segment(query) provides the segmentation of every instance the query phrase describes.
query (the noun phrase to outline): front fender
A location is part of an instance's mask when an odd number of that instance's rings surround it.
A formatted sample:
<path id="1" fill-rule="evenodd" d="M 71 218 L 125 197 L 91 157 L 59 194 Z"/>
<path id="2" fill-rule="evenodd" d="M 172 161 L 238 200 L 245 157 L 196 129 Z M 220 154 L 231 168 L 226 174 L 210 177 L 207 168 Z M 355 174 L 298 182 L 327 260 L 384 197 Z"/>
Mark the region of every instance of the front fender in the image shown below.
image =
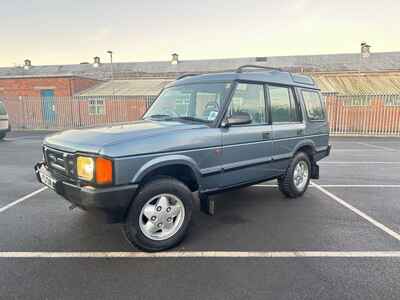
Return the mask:
<path id="1" fill-rule="evenodd" d="M 200 177 L 201 177 L 198 165 L 193 159 L 184 155 L 171 155 L 165 156 L 155 158 L 145 163 L 134 175 L 131 180 L 131 183 L 137 183 L 141 181 L 146 175 L 160 167 L 171 165 L 177 165 L 175 164 L 185 165 L 191 168 L 196 177 L 196 181 L 200 182 Z"/>

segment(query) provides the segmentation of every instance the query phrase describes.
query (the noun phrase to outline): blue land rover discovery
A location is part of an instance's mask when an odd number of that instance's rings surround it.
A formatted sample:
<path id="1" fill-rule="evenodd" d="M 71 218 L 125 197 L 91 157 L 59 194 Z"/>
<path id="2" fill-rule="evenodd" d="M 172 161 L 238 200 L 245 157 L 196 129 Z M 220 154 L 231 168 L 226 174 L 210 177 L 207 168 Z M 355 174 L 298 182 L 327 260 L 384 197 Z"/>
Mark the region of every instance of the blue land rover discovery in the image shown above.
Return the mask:
<path id="1" fill-rule="evenodd" d="M 124 230 L 129 240 L 138 247 L 147 251 L 160 251 L 177 245 L 185 237 L 191 218 L 194 198 L 193 193 L 198 192 L 202 211 L 213 213 L 213 203 L 208 196 L 212 194 L 273 179 L 278 180 L 280 190 L 289 198 L 299 197 L 306 191 L 311 178 L 317 179 L 319 175 L 318 161 L 330 154 L 328 127 L 324 102 L 319 90 L 311 78 L 275 69 L 247 65 L 239 68 L 234 72 L 200 75 L 183 75 L 164 89 L 140 121 L 127 124 L 99 128 L 68 130 L 45 138 L 43 145 L 44 160 L 34 167 L 38 180 L 52 189 L 74 205 L 83 209 L 103 214 L 112 220 L 124 223 Z"/>

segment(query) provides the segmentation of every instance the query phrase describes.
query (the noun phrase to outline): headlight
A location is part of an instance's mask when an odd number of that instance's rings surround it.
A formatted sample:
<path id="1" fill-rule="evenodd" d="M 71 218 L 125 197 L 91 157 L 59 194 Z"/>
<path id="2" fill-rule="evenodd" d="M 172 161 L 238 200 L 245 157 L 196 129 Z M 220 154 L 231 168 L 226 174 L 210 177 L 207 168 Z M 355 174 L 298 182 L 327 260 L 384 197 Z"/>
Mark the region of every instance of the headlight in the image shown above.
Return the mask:
<path id="1" fill-rule="evenodd" d="M 77 173 L 78 177 L 84 180 L 88 181 L 92 181 L 94 177 L 94 168 L 95 170 L 94 163 L 94 159 L 89 157 L 79 156 L 77 159 Z"/>
<path id="2" fill-rule="evenodd" d="M 97 184 L 111 184 L 113 180 L 113 172 L 112 161 L 108 159 L 102 157 L 92 158 L 93 157 L 77 156 L 77 174 L 79 178 L 88 181 L 93 181 L 94 178 Z"/>

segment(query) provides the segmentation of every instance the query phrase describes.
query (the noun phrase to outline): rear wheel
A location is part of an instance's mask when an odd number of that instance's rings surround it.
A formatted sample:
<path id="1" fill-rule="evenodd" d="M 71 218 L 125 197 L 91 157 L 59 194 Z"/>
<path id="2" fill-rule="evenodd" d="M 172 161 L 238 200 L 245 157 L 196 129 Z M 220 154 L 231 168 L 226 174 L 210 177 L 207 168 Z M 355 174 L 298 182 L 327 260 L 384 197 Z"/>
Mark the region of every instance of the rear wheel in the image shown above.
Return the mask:
<path id="1" fill-rule="evenodd" d="M 310 181 L 311 169 L 311 165 L 310 160 L 307 154 L 303 152 L 300 152 L 295 155 L 284 176 L 278 179 L 279 188 L 282 193 L 288 197 L 293 198 L 299 197 L 304 194 L 308 187 Z"/>
<path id="2" fill-rule="evenodd" d="M 188 229 L 191 218 L 193 197 L 191 191 L 181 182 L 172 178 L 163 178 L 147 183 L 135 198 L 129 211 L 124 228 L 127 238 L 132 244 L 141 249 L 147 251 L 159 251 L 168 249 L 177 245 L 182 241 Z"/>

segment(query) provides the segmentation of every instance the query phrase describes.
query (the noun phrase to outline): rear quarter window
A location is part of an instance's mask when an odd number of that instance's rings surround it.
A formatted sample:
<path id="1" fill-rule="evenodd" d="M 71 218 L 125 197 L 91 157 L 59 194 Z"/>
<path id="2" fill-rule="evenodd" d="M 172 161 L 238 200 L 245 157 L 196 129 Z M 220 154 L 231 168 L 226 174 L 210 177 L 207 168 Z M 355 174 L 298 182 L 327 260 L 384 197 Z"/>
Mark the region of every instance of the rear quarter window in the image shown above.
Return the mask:
<path id="1" fill-rule="evenodd" d="M 322 98 L 319 92 L 314 91 L 302 90 L 302 95 L 304 102 L 307 114 L 309 120 L 314 121 L 323 121 L 325 120 L 325 116 L 323 103 Z"/>
<path id="2" fill-rule="evenodd" d="M 7 113 L 4 105 L 0 100 L 0 115 L 6 115 Z"/>

